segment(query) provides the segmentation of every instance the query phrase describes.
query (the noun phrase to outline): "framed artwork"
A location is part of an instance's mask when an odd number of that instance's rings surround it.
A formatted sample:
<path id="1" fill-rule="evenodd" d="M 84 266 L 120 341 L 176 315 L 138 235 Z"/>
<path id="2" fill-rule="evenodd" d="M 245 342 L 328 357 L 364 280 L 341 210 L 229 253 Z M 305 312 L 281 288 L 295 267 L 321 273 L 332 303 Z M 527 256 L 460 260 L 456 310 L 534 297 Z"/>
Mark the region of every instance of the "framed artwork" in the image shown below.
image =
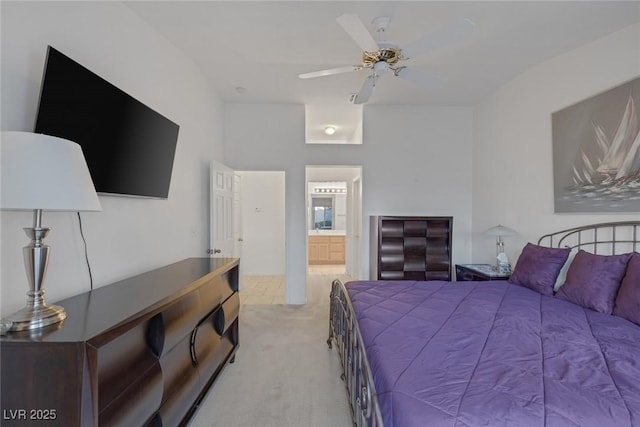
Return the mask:
<path id="1" fill-rule="evenodd" d="M 639 77 L 552 114 L 552 130 L 555 213 L 573 213 L 640 212 L 640 77 Z"/>

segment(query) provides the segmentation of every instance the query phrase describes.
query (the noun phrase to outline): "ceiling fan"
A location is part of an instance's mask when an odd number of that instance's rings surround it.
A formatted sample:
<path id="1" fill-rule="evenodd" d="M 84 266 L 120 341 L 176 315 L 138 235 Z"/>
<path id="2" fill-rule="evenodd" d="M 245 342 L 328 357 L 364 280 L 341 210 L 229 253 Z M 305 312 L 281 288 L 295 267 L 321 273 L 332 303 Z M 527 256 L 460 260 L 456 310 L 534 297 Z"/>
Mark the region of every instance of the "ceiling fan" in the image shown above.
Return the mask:
<path id="1" fill-rule="evenodd" d="M 401 61 L 417 56 L 429 50 L 441 47 L 464 39 L 472 35 L 476 26 L 471 20 L 467 19 L 456 21 L 438 30 L 427 34 L 404 47 L 383 40 L 384 33 L 390 21 L 389 17 L 379 17 L 372 20 L 379 38 L 377 43 L 357 14 L 343 14 L 336 19 L 339 24 L 363 51 L 362 64 L 341 67 L 300 74 L 298 78 L 305 79 L 327 76 L 366 69 L 371 70 L 371 74 L 367 77 L 358 93 L 351 96 L 351 102 L 358 104 L 365 103 L 371 96 L 379 78 L 384 75 L 390 73 L 405 80 L 418 84 L 429 89 L 436 89 L 442 87 L 446 80 L 444 76 L 424 70 L 417 70 L 401 65 Z"/>

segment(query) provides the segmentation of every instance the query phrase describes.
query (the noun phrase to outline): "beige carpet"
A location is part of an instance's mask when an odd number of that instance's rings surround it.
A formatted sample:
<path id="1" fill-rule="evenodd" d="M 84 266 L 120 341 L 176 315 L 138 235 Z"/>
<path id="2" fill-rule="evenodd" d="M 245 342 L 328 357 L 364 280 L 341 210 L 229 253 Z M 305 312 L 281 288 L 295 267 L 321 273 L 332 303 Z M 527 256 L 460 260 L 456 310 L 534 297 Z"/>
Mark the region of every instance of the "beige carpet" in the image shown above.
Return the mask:
<path id="1" fill-rule="evenodd" d="M 240 308 L 240 344 L 234 364 L 227 365 L 190 423 L 190 427 L 308 427 L 352 426 L 344 385 L 340 378 L 341 370 L 337 353 L 327 347 L 330 284 L 335 275 L 312 275 L 309 281 L 308 304 L 300 307 L 280 305 L 245 305 Z"/>

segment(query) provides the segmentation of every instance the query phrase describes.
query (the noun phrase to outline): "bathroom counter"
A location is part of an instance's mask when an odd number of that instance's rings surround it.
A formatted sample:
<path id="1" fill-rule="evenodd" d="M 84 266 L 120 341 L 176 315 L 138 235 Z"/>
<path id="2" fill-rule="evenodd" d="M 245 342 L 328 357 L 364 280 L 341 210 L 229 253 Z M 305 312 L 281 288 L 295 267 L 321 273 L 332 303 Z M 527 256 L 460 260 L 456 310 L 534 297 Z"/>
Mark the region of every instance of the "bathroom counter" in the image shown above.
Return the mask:
<path id="1" fill-rule="evenodd" d="M 309 230 L 308 235 L 311 236 L 344 236 L 346 235 L 346 231 L 344 230 Z"/>

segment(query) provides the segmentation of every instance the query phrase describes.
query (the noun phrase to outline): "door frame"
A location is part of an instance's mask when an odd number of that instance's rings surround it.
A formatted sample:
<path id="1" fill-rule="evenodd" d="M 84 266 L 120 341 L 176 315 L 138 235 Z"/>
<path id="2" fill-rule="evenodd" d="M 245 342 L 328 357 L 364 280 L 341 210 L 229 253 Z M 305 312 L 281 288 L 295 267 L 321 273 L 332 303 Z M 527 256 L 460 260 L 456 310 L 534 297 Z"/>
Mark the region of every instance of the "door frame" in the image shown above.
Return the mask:
<path id="1" fill-rule="evenodd" d="M 354 274 L 353 279 L 360 279 L 362 272 L 362 218 L 362 179 L 363 169 L 362 165 L 305 165 L 305 201 L 304 205 L 305 213 L 305 270 L 308 276 L 309 266 L 309 241 L 310 207 L 309 182 L 334 180 L 335 181 L 345 181 L 347 185 L 347 214 L 345 238 L 345 266 L 347 274 Z M 323 178 L 314 178 L 317 169 Z M 360 215 L 359 219 L 354 221 L 354 215 Z M 359 185 L 357 191 L 353 190 L 355 185 Z M 333 175 L 331 169 L 336 170 Z M 355 231 L 355 227 L 360 228 Z"/>
<path id="2" fill-rule="evenodd" d="M 362 280 L 362 188 L 362 171 L 361 169 L 359 175 L 352 180 L 351 184 L 350 201 L 351 212 L 350 216 L 352 233 L 350 239 L 346 239 L 348 243 L 347 247 L 349 255 L 347 259 L 351 258 L 351 262 L 346 265 L 346 273 L 355 280 Z"/>

